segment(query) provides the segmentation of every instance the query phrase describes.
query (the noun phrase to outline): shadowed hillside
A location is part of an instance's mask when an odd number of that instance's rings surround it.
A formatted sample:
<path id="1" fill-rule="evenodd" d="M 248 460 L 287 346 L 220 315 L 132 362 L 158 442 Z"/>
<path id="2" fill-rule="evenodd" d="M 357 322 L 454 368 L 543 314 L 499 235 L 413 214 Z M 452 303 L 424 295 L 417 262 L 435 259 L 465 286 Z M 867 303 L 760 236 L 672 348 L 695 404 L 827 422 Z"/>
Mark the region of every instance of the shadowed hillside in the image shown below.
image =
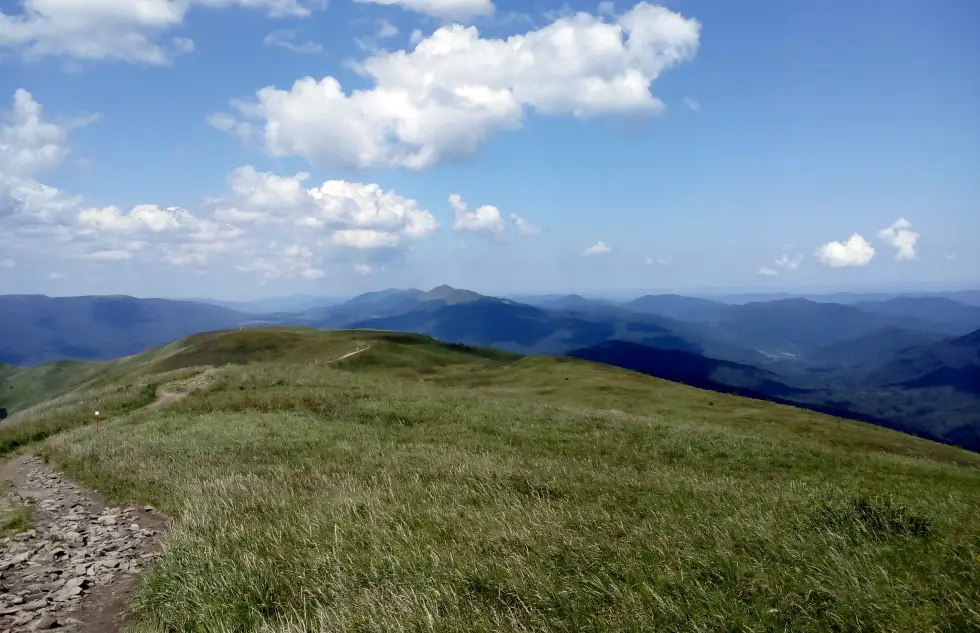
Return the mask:
<path id="1" fill-rule="evenodd" d="M 949 385 L 970 394 L 980 395 L 980 382 L 977 378 L 980 373 L 980 329 L 970 335 L 904 349 L 886 362 L 867 374 L 865 381 L 869 384 L 888 386 L 896 385 L 909 387 L 924 386 Z"/>
<path id="2" fill-rule="evenodd" d="M 374 319 L 352 324 L 352 328 L 375 328 L 422 333 L 441 339 L 467 344 L 492 346 L 520 353 L 562 353 L 569 350 L 594 344 L 616 337 L 636 338 L 649 344 L 672 349 L 683 349 L 698 353 L 701 349 L 696 343 L 684 338 L 669 328 L 650 320 L 593 318 L 573 312 L 548 311 L 535 307 L 493 298 L 482 298 L 474 301 L 414 311 L 387 318 Z"/>
<path id="3" fill-rule="evenodd" d="M 569 356 L 603 363 L 682 383 L 704 389 L 758 398 L 799 394 L 806 391 L 782 383 L 778 375 L 751 366 L 714 359 L 684 351 L 658 349 L 623 341 L 608 341 L 598 345 L 569 352 Z"/>
<path id="4" fill-rule="evenodd" d="M 805 373 L 789 378 L 754 367 L 719 360 L 686 351 L 662 350 L 620 341 L 613 341 L 574 351 L 570 355 L 616 366 L 706 389 L 803 407 L 828 414 L 864 421 L 932 440 L 954 444 L 970 450 L 980 451 L 980 355 L 977 343 L 980 337 L 975 333 L 964 337 L 911 348 L 901 347 L 896 359 L 882 363 L 872 355 L 865 359 L 866 365 L 857 365 L 835 382 L 813 382 Z"/>
<path id="5" fill-rule="evenodd" d="M 61 359 L 90 360 L 111 359 L 143 351 L 192 333 L 240 326 L 255 319 L 221 307 L 200 303 L 118 296 L 70 297 L 53 298 L 37 295 L 0 295 L 0 364 L 29 365 Z"/>
<path id="6" fill-rule="evenodd" d="M 830 371 L 838 371 L 843 368 L 872 367 L 887 361 L 896 354 L 912 348 L 937 343 L 949 338 L 942 334 L 892 327 L 885 327 L 855 338 L 839 342 L 823 347 L 808 355 L 807 360 L 809 365 L 819 368 L 826 368 Z"/>

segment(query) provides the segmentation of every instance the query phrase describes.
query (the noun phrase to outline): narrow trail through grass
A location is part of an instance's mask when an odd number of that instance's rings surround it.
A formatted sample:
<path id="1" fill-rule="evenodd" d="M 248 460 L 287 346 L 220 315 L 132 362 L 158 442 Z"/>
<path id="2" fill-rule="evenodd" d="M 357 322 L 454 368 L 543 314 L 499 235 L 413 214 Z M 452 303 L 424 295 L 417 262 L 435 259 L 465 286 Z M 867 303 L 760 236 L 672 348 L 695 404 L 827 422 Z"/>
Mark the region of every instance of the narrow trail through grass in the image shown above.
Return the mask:
<path id="1" fill-rule="evenodd" d="M 96 432 L 78 427 L 50 438 L 38 448 L 74 477 L 115 497 L 153 504 L 175 520 L 166 553 L 136 599 L 140 633 L 235 631 L 291 632 L 526 631 L 833 632 L 906 631 L 945 633 L 980 630 L 980 456 L 888 431 L 797 409 L 715 394 L 579 361 L 518 357 L 396 334 L 276 332 L 203 338 L 161 361 L 164 370 L 194 373 L 179 366 L 216 365 L 206 386 L 163 408 L 141 410 Z M 346 359 L 310 367 L 311 358 Z"/>

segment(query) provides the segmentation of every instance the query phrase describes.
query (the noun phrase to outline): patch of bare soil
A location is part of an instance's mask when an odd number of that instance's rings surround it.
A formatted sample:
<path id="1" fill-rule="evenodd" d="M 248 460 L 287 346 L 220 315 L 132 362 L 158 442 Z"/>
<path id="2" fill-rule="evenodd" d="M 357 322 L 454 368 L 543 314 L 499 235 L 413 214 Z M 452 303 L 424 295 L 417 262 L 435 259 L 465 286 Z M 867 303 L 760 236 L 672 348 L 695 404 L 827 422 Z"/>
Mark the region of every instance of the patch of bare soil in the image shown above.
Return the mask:
<path id="1" fill-rule="evenodd" d="M 208 368 L 208 369 L 188 379 L 159 386 L 155 392 L 156 400 L 145 408 L 150 409 L 158 408 L 181 400 L 187 396 L 191 392 L 206 388 L 213 378 L 214 368 Z"/>

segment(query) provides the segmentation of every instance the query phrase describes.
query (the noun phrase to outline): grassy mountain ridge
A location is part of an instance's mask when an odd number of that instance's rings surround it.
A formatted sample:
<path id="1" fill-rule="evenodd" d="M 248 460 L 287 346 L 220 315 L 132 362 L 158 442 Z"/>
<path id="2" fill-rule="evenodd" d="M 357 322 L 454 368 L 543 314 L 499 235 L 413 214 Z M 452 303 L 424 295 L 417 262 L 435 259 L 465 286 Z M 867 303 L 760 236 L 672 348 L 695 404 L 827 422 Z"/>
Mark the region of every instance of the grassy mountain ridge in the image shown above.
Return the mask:
<path id="1" fill-rule="evenodd" d="M 0 330 L 0 361 L 28 364 L 30 359 L 122 357 L 194 332 L 260 324 L 303 325 L 325 328 L 372 328 L 419 333 L 459 344 L 491 346 L 521 354 L 564 354 L 617 341 L 646 346 L 652 358 L 613 359 L 614 364 L 652 369 L 651 373 L 714 389 L 783 400 L 793 388 L 792 401 L 833 415 L 847 415 L 945 441 L 979 435 L 976 362 L 953 351 L 912 351 L 945 341 L 943 331 L 960 332 L 975 308 L 934 297 L 904 297 L 881 302 L 880 314 L 859 301 L 852 305 L 821 303 L 799 298 L 735 305 L 673 295 L 646 296 L 634 301 L 650 313 L 574 295 L 543 298 L 544 308 L 445 286 L 430 290 L 392 289 L 362 295 L 343 303 L 296 314 L 243 315 L 200 304 L 114 297 L 40 301 L 68 307 L 59 319 L 30 312 L 37 298 L 18 306 L 16 297 L 2 298 L 15 308 L 0 318 L 29 328 Z M 723 361 L 777 374 L 771 381 L 746 377 L 763 375 L 746 368 L 728 368 L 725 381 L 664 373 L 659 350 L 674 350 L 680 367 Z M 19 408 L 30 400 L 14 400 L 0 392 L 0 407 Z M 980 443 L 958 441 L 963 446 L 980 449 Z M 682 322 L 657 312 L 689 317 Z"/>
<path id="2" fill-rule="evenodd" d="M 384 354 L 389 365 L 396 365 L 403 356 L 402 349 L 424 349 L 427 353 L 408 356 L 429 366 L 440 366 L 462 360 L 473 363 L 477 358 L 498 359 L 515 358 L 511 354 L 492 349 L 469 347 L 437 341 L 427 336 L 370 330 L 327 332 L 311 328 L 274 326 L 252 329 L 198 333 L 139 354 L 105 362 L 63 361 L 29 367 L 0 366 L 0 404 L 13 413 L 77 389 L 98 388 L 118 381 L 201 367 L 234 365 L 271 361 L 297 363 L 328 361 L 360 347 L 374 348 L 374 354 Z"/>
<path id="3" fill-rule="evenodd" d="M 174 521 L 165 556 L 148 575 L 135 604 L 139 631 L 361 631 L 660 630 L 683 631 L 768 629 L 797 631 L 970 630 L 980 625 L 979 531 L 980 456 L 856 422 L 690 387 L 579 359 L 513 356 L 389 332 L 324 332 L 300 327 L 202 334 L 126 359 L 127 367 L 107 363 L 103 376 L 126 369 L 119 379 L 22 410 L 0 425 L 0 447 L 15 433 L 43 441 L 36 449 L 74 477 L 117 497 L 159 507 Z M 203 361 L 213 367 L 199 387 L 170 409 L 135 410 L 147 386 L 192 375 Z M 93 406 L 130 415 L 110 415 L 98 435 L 84 423 Z M 369 350 L 335 363 L 310 365 L 366 346 Z M 45 440 L 30 429 L 57 431 Z"/>
<path id="4" fill-rule="evenodd" d="M 519 353 L 571 354 L 704 388 L 805 407 L 828 414 L 862 420 L 937 441 L 952 442 L 971 450 L 980 450 L 980 400 L 967 389 L 977 375 L 969 368 L 942 365 L 944 356 L 927 367 L 919 360 L 920 373 L 899 374 L 887 364 L 904 350 L 916 347 L 916 343 L 946 341 L 945 336 L 924 330 L 909 330 L 892 325 L 878 327 L 882 322 L 907 324 L 906 317 L 882 317 L 848 306 L 821 304 L 802 299 L 730 307 L 726 320 L 706 323 L 705 329 L 658 316 L 551 310 L 489 298 L 400 313 L 392 316 L 355 323 L 351 327 L 369 327 L 414 332 L 464 344 L 488 345 Z M 753 343 L 753 335 L 778 346 L 770 350 L 797 350 L 800 356 L 773 354 L 770 361 L 742 345 Z M 713 338 L 702 334 L 732 324 L 732 328 Z M 908 376 L 883 382 L 877 375 Z M 843 338 L 857 332 L 857 339 Z"/>

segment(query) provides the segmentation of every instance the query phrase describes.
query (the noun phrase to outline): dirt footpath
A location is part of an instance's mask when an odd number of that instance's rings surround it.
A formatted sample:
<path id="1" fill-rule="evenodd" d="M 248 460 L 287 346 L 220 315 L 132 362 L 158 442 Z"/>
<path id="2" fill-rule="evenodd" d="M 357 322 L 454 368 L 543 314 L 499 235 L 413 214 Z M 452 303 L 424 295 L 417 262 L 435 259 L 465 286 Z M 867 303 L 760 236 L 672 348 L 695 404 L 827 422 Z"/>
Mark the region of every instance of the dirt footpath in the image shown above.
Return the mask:
<path id="1" fill-rule="evenodd" d="M 33 529 L 0 540 L 0 632 L 21 632 L 41 630 L 62 630 L 83 633 L 114 633 L 121 630 L 142 571 L 151 565 L 161 550 L 167 521 L 147 507 L 143 508 L 113 506 L 97 493 L 77 485 L 49 468 L 39 458 L 26 455 L 15 457 L 0 467 L 0 476 L 13 485 L 0 495 L 0 512 L 26 504 L 33 508 Z"/>

